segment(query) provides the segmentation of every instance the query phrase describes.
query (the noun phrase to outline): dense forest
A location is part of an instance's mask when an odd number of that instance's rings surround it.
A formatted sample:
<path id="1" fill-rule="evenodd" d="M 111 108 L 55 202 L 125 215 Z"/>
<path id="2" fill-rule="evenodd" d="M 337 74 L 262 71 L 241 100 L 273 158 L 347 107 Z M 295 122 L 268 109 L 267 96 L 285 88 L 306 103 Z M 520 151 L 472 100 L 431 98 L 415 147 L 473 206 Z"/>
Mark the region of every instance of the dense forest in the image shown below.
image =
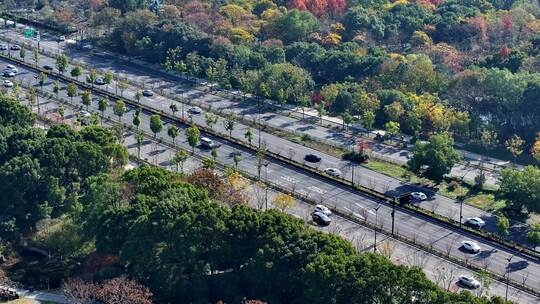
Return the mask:
<path id="1" fill-rule="evenodd" d="M 364 127 L 382 126 L 391 121 L 403 132 L 419 137 L 447 131 L 462 140 L 481 140 L 486 133 L 501 145 L 519 137 L 522 150 L 530 150 L 532 155 L 539 155 L 534 143 L 540 128 L 539 95 L 540 9 L 537 1 L 529 0 L 348 0 L 260 0 L 194 1 L 166 0 L 159 6 L 148 0 L 124 0 L 47 1 L 28 1 L 40 11 L 46 21 L 62 26 L 74 26 L 108 48 L 160 64 L 168 69 L 217 82 L 222 88 L 236 88 L 281 102 L 313 107 L 336 115 L 355 116 Z"/>

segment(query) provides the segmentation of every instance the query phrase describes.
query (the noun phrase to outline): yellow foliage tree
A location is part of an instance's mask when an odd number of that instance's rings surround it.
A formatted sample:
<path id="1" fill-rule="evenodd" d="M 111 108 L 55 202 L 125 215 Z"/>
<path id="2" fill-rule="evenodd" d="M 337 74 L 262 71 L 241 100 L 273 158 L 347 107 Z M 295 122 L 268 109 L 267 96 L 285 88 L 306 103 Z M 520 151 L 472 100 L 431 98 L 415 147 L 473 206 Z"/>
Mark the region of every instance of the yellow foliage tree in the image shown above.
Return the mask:
<path id="1" fill-rule="evenodd" d="M 294 207 L 295 206 L 295 202 L 294 198 L 290 195 L 289 194 L 279 193 L 275 198 L 273 202 L 274 206 L 278 209 L 284 212 L 286 210 Z"/>

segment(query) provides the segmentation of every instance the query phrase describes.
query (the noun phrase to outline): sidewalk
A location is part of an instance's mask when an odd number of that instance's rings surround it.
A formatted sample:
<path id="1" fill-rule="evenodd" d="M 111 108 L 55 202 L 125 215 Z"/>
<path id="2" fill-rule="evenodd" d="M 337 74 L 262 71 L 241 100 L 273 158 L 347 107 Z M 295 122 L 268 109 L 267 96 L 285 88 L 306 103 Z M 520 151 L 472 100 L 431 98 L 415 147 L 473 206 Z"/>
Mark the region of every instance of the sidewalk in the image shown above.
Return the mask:
<path id="1" fill-rule="evenodd" d="M 3 288 L 7 288 L 12 291 L 16 292 L 21 298 L 33 299 L 33 300 L 50 302 L 64 304 L 70 304 L 67 300 L 64 295 L 57 294 L 43 291 L 33 291 L 31 292 L 28 290 L 20 288 L 14 288 L 0 285 Z"/>

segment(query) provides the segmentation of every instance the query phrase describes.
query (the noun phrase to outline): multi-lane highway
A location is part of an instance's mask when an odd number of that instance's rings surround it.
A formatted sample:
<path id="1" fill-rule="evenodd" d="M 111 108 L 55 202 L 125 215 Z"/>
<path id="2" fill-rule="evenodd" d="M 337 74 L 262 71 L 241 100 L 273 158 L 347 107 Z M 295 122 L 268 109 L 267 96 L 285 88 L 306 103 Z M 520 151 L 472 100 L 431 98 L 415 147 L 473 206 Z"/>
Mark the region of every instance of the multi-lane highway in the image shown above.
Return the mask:
<path id="1" fill-rule="evenodd" d="M 395 240 L 385 235 L 378 234 L 377 242 L 379 252 L 388 256 L 394 263 L 398 264 L 421 267 L 428 277 L 444 288 L 455 291 L 460 288 L 456 281 L 458 275 L 465 274 L 474 274 L 474 272 L 450 262 L 444 259 L 425 252 L 416 247 Z M 341 235 L 349 240 L 361 251 L 373 251 L 374 231 L 364 227 L 355 222 L 333 215 L 333 223 L 329 227 L 319 228 L 324 231 Z M 141 148 L 141 157 L 147 159 L 156 165 L 170 169 L 170 161 L 176 150 L 170 145 L 154 142 L 148 135 Z M 538 299 L 533 295 L 521 291 L 510 286 L 508 294 L 509 299 L 517 303 L 537 303 Z M 506 284 L 499 282 L 494 282 L 489 287 L 485 286 L 473 292 L 479 295 L 484 294 L 504 296 L 506 292 Z M 40 98 L 41 115 L 52 118 L 58 109 L 58 102 L 52 99 Z M 307 221 L 312 206 L 300 200 L 296 206 L 287 212 Z M 126 131 L 125 136 L 125 143 L 131 155 L 138 155 L 136 141 L 131 131 Z M 65 122 L 75 124 L 77 109 L 65 103 Z M 253 200 L 252 204 L 259 207 L 263 206 L 261 191 L 254 184 L 251 191 Z M 184 171 L 190 172 L 201 165 L 199 158 L 190 157 L 184 165 Z M 277 191 L 270 188 L 268 195 L 269 207 Z M 110 127 L 115 123 L 105 119 L 104 124 Z M 24 71 L 21 78 L 29 80 L 31 75 L 26 75 Z M 116 120 L 111 111 L 107 110 L 105 116 L 110 116 Z M 147 124 L 142 124 L 141 129 L 149 131 Z M 239 164 L 244 171 L 248 165 L 244 165 L 243 161 Z M 374 215 L 374 210 L 368 210 L 369 217 Z M 63 91 L 59 96 L 66 98 Z M 129 114 L 125 121 L 129 121 Z M 38 108 L 34 106 L 34 112 Z M 185 142 L 182 147 L 186 147 Z"/>
<path id="2" fill-rule="evenodd" d="M 55 41 L 53 37 L 43 36 L 41 46 L 57 52 L 66 50 L 72 58 L 80 62 L 94 67 L 102 71 L 111 71 L 134 82 L 146 84 L 146 88 L 153 87 L 157 93 L 152 98 L 142 98 L 142 103 L 165 112 L 169 112 L 169 105 L 174 102 L 180 110 L 183 106 L 176 100 L 157 94 L 158 91 L 168 96 L 173 95 L 194 104 L 200 105 L 204 108 L 212 107 L 213 111 L 223 113 L 232 113 L 247 120 L 265 121 L 276 120 L 279 128 L 286 129 L 293 127 L 297 130 L 309 130 L 317 127 L 305 122 L 300 122 L 278 114 L 267 111 L 263 111 L 260 115 L 255 107 L 226 99 L 191 88 L 185 83 L 180 83 L 172 80 L 162 72 L 146 69 L 134 64 L 127 63 L 108 54 L 69 49 Z M 394 191 L 400 193 L 421 190 L 430 196 L 429 200 L 416 203 L 423 208 L 459 222 L 460 210 L 459 202 L 437 194 L 427 189 L 402 182 L 396 179 L 359 166 L 352 167 L 351 163 L 266 132 L 261 132 L 261 136 L 268 150 L 290 158 L 295 161 L 321 169 L 332 167 L 340 169 L 345 179 L 351 181 L 354 172 L 354 182 L 375 190 L 382 192 Z M 496 226 L 497 218 L 492 214 L 468 205 L 463 205 L 463 219 L 479 216 L 487 222 L 485 229 L 492 232 L 497 232 Z M 235 138 L 246 141 L 244 134 L 248 127 L 239 120 L 232 134 Z M 317 154 L 322 156 L 322 162 L 315 164 L 305 163 L 304 158 L 305 154 Z M 514 241 L 525 241 L 523 230 L 517 228 L 510 231 Z M 55 58 L 41 55 L 39 65 L 55 66 Z M 123 92 L 126 97 L 133 98 L 136 92 L 142 89 L 130 84 L 127 89 Z M 228 133 L 224 128 L 222 118 L 214 127 L 219 132 Z M 200 115 L 193 118 L 197 124 L 206 125 L 204 116 Z M 5 30 L 4 35 L 14 38 L 18 34 Z M 253 129 L 254 137 L 253 142 L 258 143 L 258 133 Z M 86 69 L 80 78 L 84 79 L 88 72 Z M 19 55 L 12 52 L 15 57 Z"/>
<path id="3" fill-rule="evenodd" d="M 449 229 L 425 219 L 415 217 L 409 213 L 398 209 L 396 213 L 395 229 L 397 233 L 440 252 L 447 253 L 453 257 L 489 270 L 501 276 L 505 275 L 508 268 L 511 279 L 516 282 L 525 281 L 525 285 L 536 290 L 540 279 L 540 266 L 537 262 L 481 240 L 476 240 L 484 250 L 475 256 L 465 252 L 459 247 L 460 241 L 473 238 L 462 231 Z M 303 194 L 310 199 L 325 204 L 369 222 L 375 225 L 375 209 L 378 208 L 377 215 L 377 225 L 389 229 L 391 225 L 391 206 L 354 191 L 349 188 L 274 160 L 268 159 L 268 165 L 264 174 L 269 181 L 287 190 Z M 219 145 L 217 160 L 222 163 L 233 165 L 233 155 L 240 153 L 242 159 L 238 165 L 241 170 L 252 175 L 257 175 L 256 155 L 252 152 L 233 145 L 218 138 L 213 138 Z M 25 83 L 36 83 L 36 72 L 19 67 L 20 72 L 16 79 Z M 141 128 L 149 132 L 149 113 L 143 112 L 141 116 Z M 128 111 L 122 118 L 123 123 L 131 125 L 134 108 L 128 106 Z M 171 121 L 165 121 L 165 128 L 157 135 L 165 141 L 170 141 L 167 135 L 167 126 L 178 123 Z M 189 149 L 186 139 L 182 132 L 177 140 L 180 146 Z M 53 82 L 49 78 L 45 84 L 44 89 L 52 93 Z M 210 151 L 198 148 L 196 152 L 211 158 Z M 89 109 L 97 110 L 97 96 Z M 115 118 L 110 107 L 104 114 Z M 65 88 L 61 92 L 60 96 L 66 99 Z M 509 264 L 507 260 L 514 256 Z M 6 61 L 1 67 L 5 67 Z M 178 127 L 184 128 L 183 124 Z"/>

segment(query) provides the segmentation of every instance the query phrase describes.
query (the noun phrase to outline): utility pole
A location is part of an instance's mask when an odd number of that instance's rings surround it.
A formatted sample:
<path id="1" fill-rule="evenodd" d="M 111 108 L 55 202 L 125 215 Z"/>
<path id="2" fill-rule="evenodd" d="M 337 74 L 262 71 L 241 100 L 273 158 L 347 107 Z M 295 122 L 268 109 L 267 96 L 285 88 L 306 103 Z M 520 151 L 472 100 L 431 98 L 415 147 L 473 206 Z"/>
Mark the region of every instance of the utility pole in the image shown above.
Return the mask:
<path id="1" fill-rule="evenodd" d="M 264 164 L 265 170 L 265 210 L 268 210 L 268 187 L 267 170 L 268 166 L 270 163 L 271 162 L 267 162 Z"/>
<path id="2" fill-rule="evenodd" d="M 353 161 L 351 164 L 352 169 L 351 178 L 351 184 L 354 188 L 354 173 L 355 165 Z"/>
<path id="3" fill-rule="evenodd" d="M 459 224 L 460 229 L 462 226 L 462 222 L 463 214 L 462 216 L 463 202 L 463 198 L 461 198 L 460 201 L 460 209 Z"/>
<path id="4" fill-rule="evenodd" d="M 392 203 L 392 211 L 391 213 L 392 219 L 391 234 L 394 235 L 394 231 L 395 215 L 396 202 L 395 200 L 397 199 L 393 198 Z"/>
<path id="5" fill-rule="evenodd" d="M 510 274 L 508 270 L 512 259 L 513 259 L 514 255 L 511 256 L 511 257 L 507 259 L 508 263 L 507 267 L 506 268 L 506 285 L 505 298 L 505 302 L 508 302 L 508 298 L 509 282 L 509 274 Z"/>
<path id="6" fill-rule="evenodd" d="M 381 206 L 380 203 L 375 209 L 374 207 L 375 213 L 375 221 L 374 238 L 374 251 L 376 254 L 377 238 L 377 229 L 378 215 L 378 211 Z"/>

